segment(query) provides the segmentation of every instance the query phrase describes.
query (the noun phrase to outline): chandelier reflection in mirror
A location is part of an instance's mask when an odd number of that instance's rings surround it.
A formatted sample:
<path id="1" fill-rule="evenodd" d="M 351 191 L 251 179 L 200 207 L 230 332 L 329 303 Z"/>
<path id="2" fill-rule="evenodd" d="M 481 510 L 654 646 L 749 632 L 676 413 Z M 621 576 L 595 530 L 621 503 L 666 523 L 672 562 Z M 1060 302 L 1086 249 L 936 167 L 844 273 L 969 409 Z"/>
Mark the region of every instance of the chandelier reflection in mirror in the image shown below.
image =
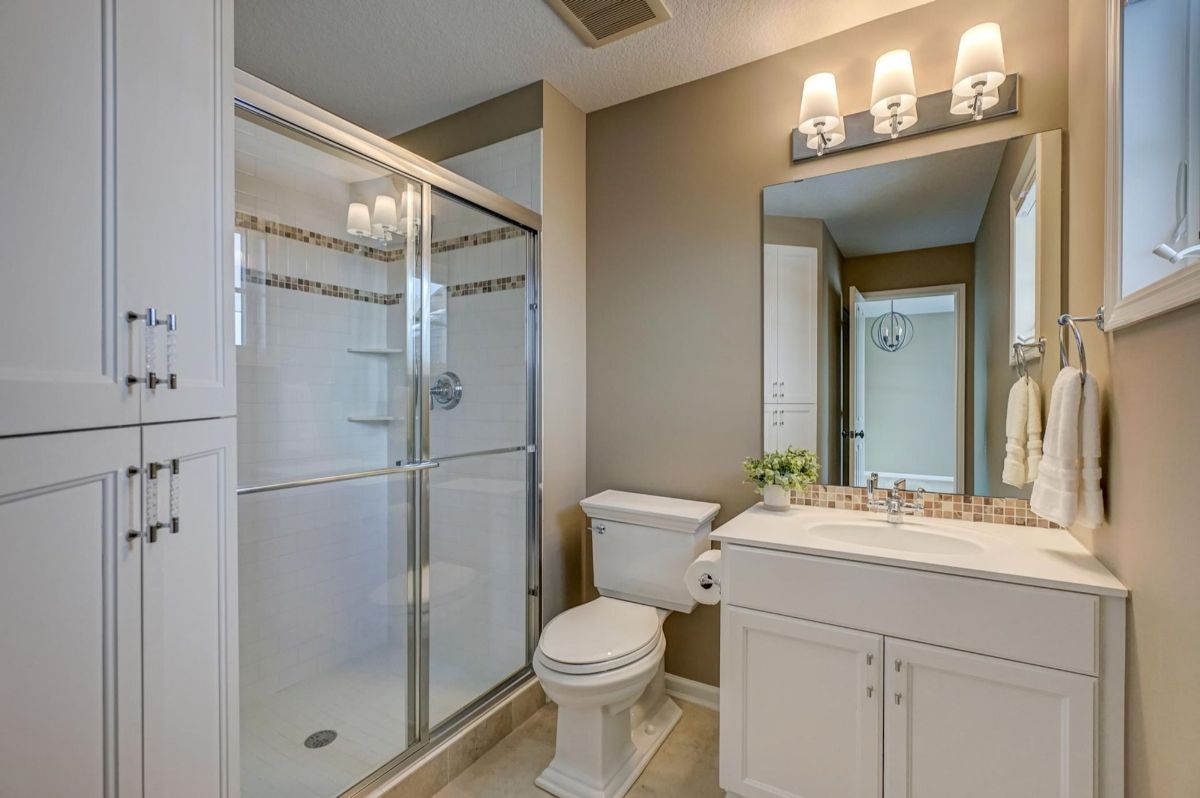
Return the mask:
<path id="1" fill-rule="evenodd" d="M 888 352 L 896 352 L 902 349 L 911 341 L 913 334 L 913 324 L 910 318 L 904 314 L 894 311 L 894 300 L 890 305 L 889 312 L 883 314 L 876 318 L 871 327 L 871 339 L 875 346 L 881 350 Z"/>

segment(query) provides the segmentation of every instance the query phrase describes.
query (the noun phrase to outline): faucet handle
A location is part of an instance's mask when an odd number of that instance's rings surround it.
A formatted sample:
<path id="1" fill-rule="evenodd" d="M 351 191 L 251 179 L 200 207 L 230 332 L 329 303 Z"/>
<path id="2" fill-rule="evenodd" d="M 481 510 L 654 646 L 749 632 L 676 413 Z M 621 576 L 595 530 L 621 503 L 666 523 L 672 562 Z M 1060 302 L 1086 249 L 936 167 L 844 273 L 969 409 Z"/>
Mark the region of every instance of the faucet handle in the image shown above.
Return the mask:
<path id="1" fill-rule="evenodd" d="M 906 489 L 906 478 L 902 478 L 893 482 L 893 489 L 897 491 L 901 491 Z"/>

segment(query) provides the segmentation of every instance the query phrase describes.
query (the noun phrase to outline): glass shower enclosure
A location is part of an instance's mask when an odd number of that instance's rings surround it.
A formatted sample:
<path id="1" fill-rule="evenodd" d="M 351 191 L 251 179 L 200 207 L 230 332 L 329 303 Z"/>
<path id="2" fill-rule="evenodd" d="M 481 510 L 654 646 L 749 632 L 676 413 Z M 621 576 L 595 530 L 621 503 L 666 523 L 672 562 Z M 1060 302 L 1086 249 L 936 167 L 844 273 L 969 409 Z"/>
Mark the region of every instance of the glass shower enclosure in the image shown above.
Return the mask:
<path id="1" fill-rule="evenodd" d="M 311 107 L 241 99 L 235 119 L 235 308 L 238 392 L 240 747 L 244 798 L 319 798 L 360 794 L 437 739 L 467 721 L 527 674 L 537 626 L 537 216 L 342 123 L 336 130 Z"/>

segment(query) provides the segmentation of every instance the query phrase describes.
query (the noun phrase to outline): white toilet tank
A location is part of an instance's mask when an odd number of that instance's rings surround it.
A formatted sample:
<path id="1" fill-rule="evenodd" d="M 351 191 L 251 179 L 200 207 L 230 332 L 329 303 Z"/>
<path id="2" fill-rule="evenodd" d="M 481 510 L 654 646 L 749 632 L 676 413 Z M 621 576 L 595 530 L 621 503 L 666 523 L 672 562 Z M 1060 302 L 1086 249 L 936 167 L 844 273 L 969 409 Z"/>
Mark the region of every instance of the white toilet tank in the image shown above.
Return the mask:
<path id="1" fill-rule="evenodd" d="M 589 518 L 593 551 L 594 583 L 601 595 L 683 612 L 690 613 L 696 605 L 686 589 L 683 576 L 687 566 L 700 554 L 708 549 L 712 520 L 720 508 L 719 504 L 608 490 L 580 501 L 581 506 Z"/>

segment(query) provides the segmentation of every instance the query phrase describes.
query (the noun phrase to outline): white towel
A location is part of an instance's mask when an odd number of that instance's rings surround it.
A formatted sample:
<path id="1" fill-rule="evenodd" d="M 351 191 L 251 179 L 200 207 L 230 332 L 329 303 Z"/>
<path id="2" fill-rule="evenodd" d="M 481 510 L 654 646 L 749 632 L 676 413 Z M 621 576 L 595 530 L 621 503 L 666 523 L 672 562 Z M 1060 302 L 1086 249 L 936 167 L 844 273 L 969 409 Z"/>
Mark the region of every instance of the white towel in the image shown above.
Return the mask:
<path id="1" fill-rule="evenodd" d="M 1033 379 L 1026 376 L 1027 398 L 1027 425 L 1025 485 L 1036 480 L 1043 455 L 1042 399 L 1039 383 Z"/>
<path id="2" fill-rule="evenodd" d="M 1066 528 L 1074 522 L 1079 504 L 1079 462 L 1080 412 L 1082 389 L 1079 370 L 1069 366 L 1060 371 L 1053 386 L 1046 426 L 1044 454 L 1032 492 L 1029 506 L 1038 515 Z"/>
<path id="3" fill-rule="evenodd" d="M 1082 526 L 1092 529 L 1099 527 L 1104 521 L 1103 497 L 1100 485 L 1101 474 L 1100 459 L 1101 453 L 1099 392 L 1096 380 L 1088 374 L 1082 388 L 1082 407 L 1080 413 L 1080 434 L 1081 472 L 1080 500 L 1077 520 Z"/>
<path id="4" fill-rule="evenodd" d="M 1002 481 L 1006 484 L 1016 487 L 1024 486 L 1027 481 L 1027 458 L 1026 447 L 1028 432 L 1028 411 L 1029 391 L 1026 385 L 1028 377 L 1022 377 L 1015 382 L 1010 390 L 1007 407 L 1005 431 L 1006 437 L 1005 457 L 1003 465 Z"/>

